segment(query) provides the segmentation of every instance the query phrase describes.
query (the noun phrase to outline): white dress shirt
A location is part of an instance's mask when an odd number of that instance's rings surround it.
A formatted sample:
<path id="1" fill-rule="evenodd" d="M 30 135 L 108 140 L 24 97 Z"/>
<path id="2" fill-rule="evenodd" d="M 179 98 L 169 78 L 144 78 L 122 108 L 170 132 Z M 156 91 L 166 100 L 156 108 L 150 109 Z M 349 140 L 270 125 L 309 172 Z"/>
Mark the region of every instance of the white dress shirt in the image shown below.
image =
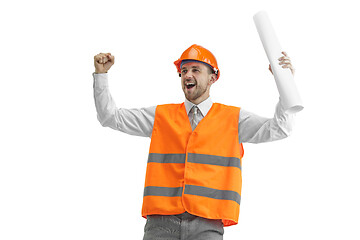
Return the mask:
<path id="1" fill-rule="evenodd" d="M 147 137 L 151 137 L 155 116 L 156 106 L 132 109 L 118 108 L 117 107 L 110 93 L 108 85 L 108 73 L 99 74 L 93 73 L 94 83 L 94 92 L 95 104 L 97 112 L 97 117 L 102 126 L 111 128 L 132 135 Z M 241 107 L 239 117 L 239 141 L 244 142 L 255 143 L 268 142 L 283 139 L 291 134 L 294 118 L 294 114 L 286 114 L 280 100 L 276 106 L 275 113 L 273 118 L 265 118 L 244 110 Z M 213 103 L 210 97 L 197 105 L 201 112 L 202 116 L 206 116 Z M 185 98 L 185 107 L 190 120 L 192 116 L 189 116 L 189 112 L 194 104 Z"/>

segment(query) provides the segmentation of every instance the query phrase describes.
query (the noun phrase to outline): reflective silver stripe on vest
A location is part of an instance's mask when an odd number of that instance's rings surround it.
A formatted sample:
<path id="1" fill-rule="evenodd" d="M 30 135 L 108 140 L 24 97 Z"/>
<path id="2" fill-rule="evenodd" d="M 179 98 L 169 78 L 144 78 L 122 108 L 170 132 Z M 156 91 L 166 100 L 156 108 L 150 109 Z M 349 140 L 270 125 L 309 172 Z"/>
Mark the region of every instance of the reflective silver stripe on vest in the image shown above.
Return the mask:
<path id="1" fill-rule="evenodd" d="M 240 159 L 235 157 L 225 157 L 212 155 L 200 154 L 192 153 L 188 153 L 188 162 L 204 164 L 216 165 L 220 166 L 231 167 L 236 167 L 240 169 L 241 171 Z"/>
<path id="2" fill-rule="evenodd" d="M 240 205 L 241 196 L 237 192 L 228 190 L 221 190 L 210 188 L 200 186 L 190 185 L 185 185 L 185 189 L 184 194 L 194 195 L 223 200 L 230 200 L 234 201 Z"/>
<path id="3" fill-rule="evenodd" d="M 178 197 L 182 196 L 182 193 L 183 187 L 177 187 L 173 188 L 169 187 L 163 187 L 149 186 L 144 188 L 144 197 L 147 196 L 159 196 L 174 197 Z"/>
<path id="4" fill-rule="evenodd" d="M 150 153 L 148 159 L 148 164 L 149 162 L 164 163 L 185 163 L 186 154 L 164 154 L 154 153 Z"/>

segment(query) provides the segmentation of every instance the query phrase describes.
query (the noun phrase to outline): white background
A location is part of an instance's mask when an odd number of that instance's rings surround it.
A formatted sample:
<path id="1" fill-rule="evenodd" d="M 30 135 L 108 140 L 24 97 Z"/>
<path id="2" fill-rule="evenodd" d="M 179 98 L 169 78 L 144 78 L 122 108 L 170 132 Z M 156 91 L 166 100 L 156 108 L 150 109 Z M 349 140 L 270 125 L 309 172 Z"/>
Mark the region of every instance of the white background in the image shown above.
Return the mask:
<path id="1" fill-rule="evenodd" d="M 242 107 L 247 110 L 266 117 L 272 117 L 278 98 L 275 82 L 268 68 L 268 62 L 253 21 L 253 15 L 261 10 L 267 11 L 283 48 L 289 54 L 296 69 L 295 79 L 305 107 L 297 116 L 293 134 L 285 140 L 262 144 L 244 144 L 245 154 L 243 161 L 243 189 L 239 224 L 225 229 L 224 239 L 285 239 L 359 239 L 360 214 L 358 134 L 359 113 L 357 109 L 359 100 L 359 18 L 357 1 L 287 1 L 197 1 L 193 0 L 171 1 L 42 1 L 5 1 L 1 3 L 1 48 L 0 141 L 0 240 L 115 239 L 142 239 L 145 221 L 140 215 L 148 150 L 150 139 L 130 136 L 101 126 L 97 119 L 93 96 L 93 56 L 101 52 L 111 52 L 115 57 L 115 64 L 109 72 L 110 89 L 118 107 L 134 108 L 166 103 L 183 102 L 184 98 L 173 62 L 192 44 L 199 44 L 211 50 L 217 58 L 222 75 L 210 91 L 213 101 Z"/>

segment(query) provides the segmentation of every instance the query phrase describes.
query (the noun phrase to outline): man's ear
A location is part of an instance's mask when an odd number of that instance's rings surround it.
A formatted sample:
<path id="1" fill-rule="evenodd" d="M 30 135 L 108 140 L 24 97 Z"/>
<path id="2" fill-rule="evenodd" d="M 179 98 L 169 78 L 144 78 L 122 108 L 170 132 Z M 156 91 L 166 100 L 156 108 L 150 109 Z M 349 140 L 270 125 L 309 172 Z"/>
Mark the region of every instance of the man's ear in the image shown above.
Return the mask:
<path id="1" fill-rule="evenodd" d="M 217 81 L 217 75 L 215 74 L 211 74 L 209 83 L 213 84 L 214 83 Z"/>

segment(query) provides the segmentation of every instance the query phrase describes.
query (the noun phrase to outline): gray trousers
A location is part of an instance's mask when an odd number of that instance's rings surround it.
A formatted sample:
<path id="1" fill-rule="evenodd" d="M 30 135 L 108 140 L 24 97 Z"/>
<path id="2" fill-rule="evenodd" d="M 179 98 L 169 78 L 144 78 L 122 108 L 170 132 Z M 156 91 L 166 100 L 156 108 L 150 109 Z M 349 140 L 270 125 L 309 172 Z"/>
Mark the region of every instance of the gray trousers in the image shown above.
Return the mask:
<path id="1" fill-rule="evenodd" d="M 224 232 L 223 224 L 221 220 L 216 220 L 208 219 L 196 216 L 186 212 L 178 215 L 148 215 L 146 224 L 144 228 L 144 236 L 143 240 L 222 240 Z"/>

